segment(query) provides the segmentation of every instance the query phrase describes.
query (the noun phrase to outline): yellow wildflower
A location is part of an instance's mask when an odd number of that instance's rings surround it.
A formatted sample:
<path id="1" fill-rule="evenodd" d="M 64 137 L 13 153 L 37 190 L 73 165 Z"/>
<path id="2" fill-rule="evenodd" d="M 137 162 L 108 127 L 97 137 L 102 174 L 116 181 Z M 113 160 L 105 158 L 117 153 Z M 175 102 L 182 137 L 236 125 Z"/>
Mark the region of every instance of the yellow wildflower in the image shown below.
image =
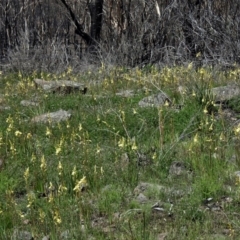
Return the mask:
<path id="1" fill-rule="evenodd" d="M 76 176 L 77 170 L 76 171 L 76 166 L 74 166 L 74 167 L 71 174 L 73 177 Z"/>
<path id="2" fill-rule="evenodd" d="M 197 133 L 194 137 L 193 141 L 195 142 L 193 143 L 197 143 L 198 141 L 198 135 Z"/>
<path id="3" fill-rule="evenodd" d="M 30 208 L 34 202 L 36 198 L 35 194 L 33 192 L 29 192 L 27 195 L 28 203 L 27 208 Z"/>
<path id="4" fill-rule="evenodd" d="M 58 225 L 62 223 L 62 221 L 58 211 L 56 210 L 55 210 L 53 219 L 54 219 L 55 226 L 56 225 Z"/>
<path id="5" fill-rule="evenodd" d="M 118 145 L 121 149 L 122 148 L 125 147 L 126 143 L 125 138 L 123 137 L 119 140 Z"/>
<path id="6" fill-rule="evenodd" d="M 51 136 L 52 134 L 48 126 L 46 129 L 46 136 Z"/>
<path id="7" fill-rule="evenodd" d="M 25 170 L 24 174 L 24 178 L 27 183 L 29 176 L 29 167 Z"/>
<path id="8" fill-rule="evenodd" d="M 46 171 L 47 165 L 46 166 L 46 161 L 44 155 L 41 157 L 41 162 L 40 167 L 42 171 Z"/>
<path id="9" fill-rule="evenodd" d="M 238 124 L 234 129 L 235 136 L 236 134 L 237 136 L 240 132 L 240 124 Z"/>
<path id="10" fill-rule="evenodd" d="M 212 131 L 213 129 L 213 124 L 212 122 L 209 128 L 209 131 Z"/>
<path id="11" fill-rule="evenodd" d="M 46 216 L 45 212 L 41 209 L 39 209 L 39 218 L 41 222 L 44 222 L 44 220 Z"/>
<path id="12" fill-rule="evenodd" d="M 62 171 L 63 169 L 61 161 L 59 161 L 58 165 L 58 169 L 57 167 L 59 175 L 62 175 Z"/>
<path id="13" fill-rule="evenodd" d="M 132 150 L 137 150 L 138 148 L 136 144 L 136 142 L 134 138 L 132 145 L 131 149 L 132 147 Z"/>
<path id="14" fill-rule="evenodd" d="M 15 130 L 15 136 L 17 137 L 22 135 L 22 132 L 21 132 L 17 130 L 16 132 Z"/>
<path id="15" fill-rule="evenodd" d="M 83 176 L 83 178 L 77 182 L 73 190 L 73 191 L 77 192 L 81 192 L 83 189 L 84 188 L 88 185 L 87 184 L 86 176 Z"/>
<path id="16" fill-rule="evenodd" d="M 27 134 L 27 139 L 31 139 L 32 138 L 32 134 L 30 133 Z"/>
<path id="17" fill-rule="evenodd" d="M 97 149 L 96 153 L 99 154 L 101 151 L 101 149 L 97 143 Z"/>
<path id="18" fill-rule="evenodd" d="M 58 188 L 58 193 L 61 194 L 67 191 L 67 187 L 65 187 L 65 186 L 60 184 Z"/>

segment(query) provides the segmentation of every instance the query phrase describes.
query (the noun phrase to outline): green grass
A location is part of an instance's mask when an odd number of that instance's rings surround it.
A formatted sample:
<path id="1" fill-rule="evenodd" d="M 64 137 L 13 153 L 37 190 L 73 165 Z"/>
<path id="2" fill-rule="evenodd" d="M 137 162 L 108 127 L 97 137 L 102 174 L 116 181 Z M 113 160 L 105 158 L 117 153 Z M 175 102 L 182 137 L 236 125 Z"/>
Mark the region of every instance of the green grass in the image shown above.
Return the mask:
<path id="1" fill-rule="evenodd" d="M 41 239 L 48 234 L 53 239 L 60 239 L 65 232 L 69 239 L 158 239 L 161 234 L 166 233 L 166 239 L 214 239 L 217 234 L 225 239 L 237 239 L 240 233 L 238 216 L 240 191 L 239 183 L 234 176 L 234 172 L 239 170 L 239 151 L 237 145 L 240 137 L 237 128 L 231 129 L 223 119 L 214 117 L 219 109 L 212 104 L 212 97 L 206 89 L 233 81 L 238 74 L 225 73 L 209 68 L 195 70 L 183 67 L 165 68 L 161 70 L 149 66 L 145 69 L 127 70 L 123 68 L 108 70 L 101 68 L 96 73 L 87 72 L 77 76 L 69 72 L 59 76 L 43 73 L 33 73 L 30 77 L 21 73 L 0 75 L 1 88 L 0 93 L 5 95 L 0 102 L 0 106 L 10 106 L 9 110 L 0 110 L 0 158 L 4 159 L 4 165 L 0 170 L 0 239 L 11 239 L 15 229 L 31 232 L 35 239 Z M 45 93 L 33 86 L 33 79 L 39 77 L 49 80 L 66 78 L 83 82 L 88 86 L 88 93 L 84 95 L 78 93 L 67 95 Z M 158 92 L 159 89 L 167 92 L 174 103 L 172 106 L 164 106 L 160 108 L 140 108 L 137 103 L 144 97 Z M 70 110 L 72 115 L 68 121 L 52 124 L 38 124 L 30 122 L 34 116 L 59 109 Z M 185 163 L 188 172 L 182 176 L 169 177 L 169 169 L 173 161 L 180 161 Z M 152 183 L 154 187 L 142 192 L 148 199 L 145 204 L 138 203 L 135 189 L 140 182 Z M 37 99 L 40 105 L 36 107 L 25 107 L 20 104 L 21 100 Z M 133 89 L 136 95 L 128 98 L 116 96 L 117 91 Z M 205 201 L 209 198 L 213 198 L 213 203 L 221 205 L 218 211 L 208 210 Z M 138 154 L 143 154 L 151 161 L 144 165 L 138 164 Z M 229 106 L 239 113 L 239 99 L 234 99 Z M 164 212 L 153 211 L 151 207 L 157 202 L 164 208 Z M 186 92 L 181 94 L 177 90 L 178 85 L 186 87 Z M 93 79 L 100 81 L 96 86 L 89 82 Z M 225 203 L 222 197 L 227 197 L 232 200 Z M 235 162 L 229 161 L 235 156 Z M 124 153 L 129 158 L 124 160 Z M 157 188 L 161 185 L 163 190 Z"/>

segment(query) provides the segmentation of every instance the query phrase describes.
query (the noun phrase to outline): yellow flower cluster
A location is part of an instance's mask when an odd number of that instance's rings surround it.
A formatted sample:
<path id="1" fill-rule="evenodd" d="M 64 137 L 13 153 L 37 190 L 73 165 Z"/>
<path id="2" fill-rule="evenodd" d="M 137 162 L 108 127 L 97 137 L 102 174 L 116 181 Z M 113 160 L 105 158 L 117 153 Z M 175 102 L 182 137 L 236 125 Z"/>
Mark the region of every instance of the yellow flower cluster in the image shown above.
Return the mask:
<path id="1" fill-rule="evenodd" d="M 84 177 L 78 181 L 75 186 L 73 190 L 74 191 L 77 193 L 81 192 L 86 186 L 87 188 L 87 181 L 86 176 L 82 176 Z"/>

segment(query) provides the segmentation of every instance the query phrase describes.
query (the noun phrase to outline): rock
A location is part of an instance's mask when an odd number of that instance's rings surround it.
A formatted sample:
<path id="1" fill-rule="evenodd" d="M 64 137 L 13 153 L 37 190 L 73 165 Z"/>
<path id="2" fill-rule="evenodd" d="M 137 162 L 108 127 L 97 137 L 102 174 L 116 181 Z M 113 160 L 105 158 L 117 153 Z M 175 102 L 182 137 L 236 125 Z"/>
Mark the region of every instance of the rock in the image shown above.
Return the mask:
<path id="1" fill-rule="evenodd" d="M 172 163 L 169 170 L 169 175 L 172 176 L 178 176 L 185 175 L 187 172 L 187 170 L 184 162 L 179 161 L 176 161 L 172 162 Z"/>
<path id="2" fill-rule="evenodd" d="M 118 96 L 126 97 L 130 97 L 134 96 L 134 91 L 132 90 L 124 90 L 115 94 Z"/>
<path id="3" fill-rule="evenodd" d="M 14 240 L 32 240 L 34 239 L 31 233 L 27 231 L 20 231 L 16 229 L 15 229 L 11 239 Z"/>
<path id="4" fill-rule="evenodd" d="M 34 80 L 36 87 L 40 87 L 45 91 L 54 93 L 71 94 L 69 93 L 81 92 L 84 94 L 86 94 L 87 90 L 87 88 L 84 84 L 72 81 L 65 80 L 51 81 L 46 81 L 42 79 L 34 79 Z"/>
<path id="5" fill-rule="evenodd" d="M 128 154 L 127 153 L 123 153 L 121 156 L 120 160 L 121 161 L 117 162 L 118 166 L 122 169 L 120 170 L 125 170 L 128 166 L 130 161 L 129 158 Z"/>
<path id="6" fill-rule="evenodd" d="M 136 200 L 141 204 L 143 204 L 147 202 L 148 200 L 148 199 L 144 194 L 141 193 L 137 196 Z"/>
<path id="7" fill-rule="evenodd" d="M 157 239 L 158 240 L 165 240 L 166 239 L 168 234 L 166 233 L 160 233 L 162 234 L 158 234 Z"/>
<path id="8" fill-rule="evenodd" d="M 237 96 L 240 96 L 240 87 L 234 84 L 232 84 L 230 85 L 222 86 L 214 88 L 211 90 L 215 100 L 215 102 L 225 102 Z"/>
<path id="9" fill-rule="evenodd" d="M 46 236 L 45 236 L 41 239 L 44 240 L 50 240 L 50 236 L 48 235 Z"/>
<path id="10" fill-rule="evenodd" d="M 214 199 L 212 198 L 208 198 L 203 201 L 204 207 L 205 205 L 205 210 L 214 211 L 212 212 L 222 211 L 225 205 L 229 204 L 230 203 L 232 199 L 230 198 L 222 198 L 222 199 L 218 201 L 214 201 Z"/>
<path id="11" fill-rule="evenodd" d="M 137 152 L 137 162 L 138 166 L 144 166 L 151 165 L 153 162 L 151 158 L 150 158 L 145 154 Z"/>
<path id="12" fill-rule="evenodd" d="M 144 98 L 138 103 L 140 107 L 158 107 L 162 106 L 166 104 L 171 104 L 171 101 L 169 97 L 162 91 L 157 94 L 150 96 Z"/>
<path id="13" fill-rule="evenodd" d="M 60 239 L 71 239 L 70 236 L 71 238 L 69 230 L 65 230 L 67 231 L 62 232 L 60 236 Z"/>
<path id="14" fill-rule="evenodd" d="M 0 110 L 9 110 L 12 109 L 8 106 L 0 106 Z"/>
<path id="15" fill-rule="evenodd" d="M 221 120 L 223 118 L 231 125 L 237 125 L 238 123 L 238 114 L 232 110 L 228 108 L 225 108 L 218 112 L 218 115 L 216 115 L 216 119 L 219 120 Z"/>
<path id="16" fill-rule="evenodd" d="M 161 191 L 165 191 L 166 190 L 164 186 L 156 184 L 149 183 L 145 182 L 140 182 L 136 188 L 135 186 L 134 193 L 135 195 L 139 195 L 140 193 L 144 193 L 146 191 L 151 190 L 155 190 L 159 192 Z"/>
<path id="17" fill-rule="evenodd" d="M 23 100 L 20 102 L 21 105 L 26 106 L 39 106 L 39 103 L 33 101 Z"/>
<path id="18" fill-rule="evenodd" d="M 69 111 L 65 111 L 61 109 L 60 110 L 55 112 L 47 113 L 37 116 L 33 118 L 32 118 L 31 122 L 36 123 L 48 123 L 64 121 L 68 120 L 71 116 L 71 113 Z"/>

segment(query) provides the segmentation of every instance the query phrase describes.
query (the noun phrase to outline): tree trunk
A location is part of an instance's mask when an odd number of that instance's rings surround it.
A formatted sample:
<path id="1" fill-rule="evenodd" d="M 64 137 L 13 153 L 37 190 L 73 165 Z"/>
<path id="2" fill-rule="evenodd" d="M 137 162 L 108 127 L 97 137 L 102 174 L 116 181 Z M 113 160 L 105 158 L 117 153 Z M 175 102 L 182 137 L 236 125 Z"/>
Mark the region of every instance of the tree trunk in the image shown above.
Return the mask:
<path id="1" fill-rule="evenodd" d="M 90 2 L 88 6 L 90 11 L 91 19 L 90 35 L 83 31 L 83 27 L 82 26 L 78 21 L 70 6 L 67 4 L 65 0 L 61 0 L 61 1 L 69 13 L 71 17 L 72 21 L 73 21 L 76 27 L 75 33 L 82 37 L 83 41 L 84 40 L 88 47 L 94 47 L 99 43 L 102 25 L 103 3 L 103 0 L 95 0 L 94 2 Z"/>

